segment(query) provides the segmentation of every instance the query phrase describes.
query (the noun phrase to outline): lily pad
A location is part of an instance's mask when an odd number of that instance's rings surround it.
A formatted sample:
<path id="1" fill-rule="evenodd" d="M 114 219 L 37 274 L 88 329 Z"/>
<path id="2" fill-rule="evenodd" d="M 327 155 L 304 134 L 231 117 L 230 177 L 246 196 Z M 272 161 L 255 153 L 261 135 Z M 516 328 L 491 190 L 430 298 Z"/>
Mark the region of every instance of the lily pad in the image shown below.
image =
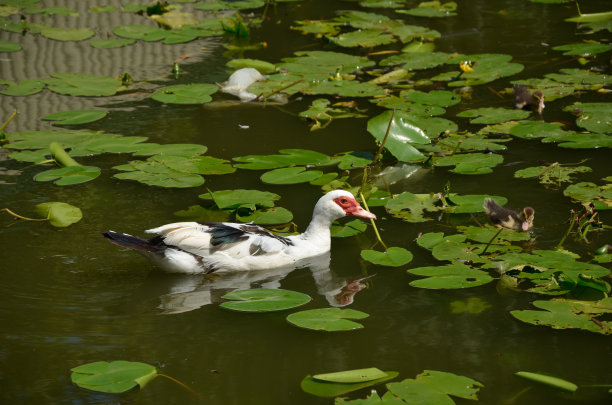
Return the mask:
<path id="1" fill-rule="evenodd" d="M 44 120 L 55 121 L 54 123 L 57 125 L 77 125 L 96 121 L 101 119 L 105 117 L 108 113 L 107 111 L 99 110 L 72 110 L 70 111 L 66 111 L 49 114 L 41 118 Z"/>
<path id="2" fill-rule="evenodd" d="M 130 45 L 135 43 L 135 39 L 118 39 L 114 38 L 114 39 L 93 40 L 89 43 L 92 47 L 100 49 L 109 49 L 118 48 Z"/>
<path id="3" fill-rule="evenodd" d="M 323 172 L 316 170 L 306 170 L 306 167 L 296 167 L 280 168 L 264 173 L 261 177 L 262 182 L 270 184 L 295 184 L 313 181 L 323 175 Z"/>
<path id="4" fill-rule="evenodd" d="M 529 139 L 542 138 L 542 142 L 555 142 L 560 141 L 576 132 L 570 131 L 562 130 L 562 124 L 556 123 L 551 123 L 539 121 L 520 121 L 510 129 L 509 133 L 513 136 L 524 139 Z"/>
<path id="5" fill-rule="evenodd" d="M 10 41 L 6 41 L 2 40 L 1 42 L 0 40 L 0 52 L 15 52 L 21 50 L 22 48 L 20 44 Z"/>
<path id="6" fill-rule="evenodd" d="M 461 314 L 465 313 L 472 314 L 478 314 L 486 310 L 492 306 L 482 299 L 478 297 L 471 297 L 464 300 L 458 300 L 450 302 L 450 312 L 453 314 Z"/>
<path id="7" fill-rule="evenodd" d="M 444 266 L 434 266 L 414 268 L 406 271 L 411 274 L 428 277 L 410 282 L 410 285 L 421 288 L 434 289 L 458 289 L 475 287 L 486 284 L 494 280 L 488 273 L 480 270 L 474 269 L 461 263 L 455 263 Z"/>
<path id="8" fill-rule="evenodd" d="M 389 150 L 398 160 L 407 162 L 424 160 L 425 156 L 415 148 L 414 144 L 429 144 L 431 141 L 422 129 L 412 123 L 411 117 L 404 113 L 398 112 L 386 111 L 373 118 L 368 121 L 367 129 L 374 137 L 378 142 L 383 142 L 390 120 L 391 124 L 385 144 L 385 148 Z"/>
<path id="9" fill-rule="evenodd" d="M 281 154 L 269 155 L 250 155 L 234 158 L 234 161 L 239 162 L 235 167 L 243 169 L 255 170 L 268 169 L 273 169 L 296 165 L 305 166 L 324 166 L 334 164 L 337 160 L 331 158 L 327 155 L 314 151 L 303 149 L 280 149 Z"/>
<path id="10" fill-rule="evenodd" d="M 581 127 L 596 133 L 612 133 L 612 103 L 582 103 L 578 102 L 566 107 L 565 106 L 564 111 L 569 111 L 577 114 L 576 124 Z"/>
<path id="11" fill-rule="evenodd" d="M 203 84 L 190 84 L 169 86 L 158 90 L 151 96 L 154 100 L 165 103 L 178 104 L 203 104 L 212 101 L 211 95 L 218 91 L 218 86 L 205 83 Z"/>
<path id="12" fill-rule="evenodd" d="M 280 199 L 279 195 L 267 191 L 251 190 L 238 189 L 236 190 L 222 190 L 200 195 L 200 198 L 211 198 L 220 209 L 228 209 L 247 208 L 254 210 L 257 208 L 270 208 L 274 207 L 274 201 Z"/>
<path id="13" fill-rule="evenodd" d="M 393 371 L 387 371 L 379 378 L 372 380 L 361 382 L 342 383 L 334 382 L 320 381 L 309 375 L 304 378 L 300 384 L 303 391 L 316 396 L 328 398 L 335 397 L 380 383 L 395 378 L 400 373 Z M 356 371 L 360 371 L 358 370 L 350 370 L 347 372 Z"/>
<path id="14" fill-rule="evenodd" d="M 82 213 L 79 208 L 63 202 L 47 202 L 45 203 L 37 204 L 34 209 L 38 215 L 49 220 L 50 224 L 56 227 L 66 227 L 80 221 L 82 218 Z"/>
<path id="15" fill-rule="evenodd" d="M 41 30 L 41 35 L 48 38 L 60 41 L 79 41 L 87 39 L 94 35 L 94 30 L 87 28 L 82 28 L 66 29 L 60 28 L 48 27 Z"/>
<path id="16" fill-rule="evenodd" d="M 386 377 L 387 377 L 387 373 L 377 368 L 373 367 L 372 368 L 349 370 L 337 372 L 320 374 L 313 375 L 312 378 L 316 380 L 337 383 L 355 383 L 371 381 Z"/>
<path id="17" fill-rule="evenodd" d="M 435 205 L 438 200 L 435 196 L 428 194 L 415 194 L 408 192 L 404 192 L 387 201 L 386 208 L 389 213 L 394 216 L 409 222 L 423 222 L 431 219 L 425 217 L 425 211 L 433 212 L 441 210 L 442 208 Z"/>
<path id="18" fill-rule="evenodd" d="M 25 96 L 35 94 L 41 91 L 45 87 L 45 83 L 39 80 L 30 79 L 23 80 L 17 84 L 10 82 L 4 82 L 0 84 L 8 84 L 9 87 L 1 91 L 0 90 L 0 94 L 11 96 Z"/>
<path id="19" fill-rule="evenodd" d="M 48 85 L 49 90 L 60 94 L 64 94 L 76 96 L 110 96 L 116 94 L 122 87 L 121 81 L 117 79 L 103 76 L 98 76 L 85 74 L 69 73 L 53 73 L 50 78 L 40 80 Z"/>
<path id="20" fill-rule="evenodd" d="M 560 140 L 558 147 L 574 149 L 580 149 L 601 148 L 603 147 L 612 148 L 612 135 L 594 133 L 586 134 L 577 133 L 575 134 L 571 134 Z"/>
<path id="21" fill-rule="evenodd" d="M 132 153 L 135 156 L 168 155 L 175 156 L 181 156 L 190 157 L 204 154 L 208 149 L 206 146 L 198 144 L 165 144 L 161 145 L 156 143 L 143 143 L 138 145 L 138 149 Z"/>
<path id="22" fill-rule="evenodd" d="M 537 178 L 541 184 L 559 184 L 565 182 L 571 182 L 574 180 L 570 175 L 577 173 L 584 173 L 593 171 L 590 167 L 582 166 L 562 166 L 557 164 L 546 166 L 540 166 L 530 167 L 516 171 L 513 177 L 520 178 Z"/>
<path id="23" fill-rule="evenodd" d="M 287 321 L 301 328 L 331 332 L 334 331 L 343 331 L 360 329 L 364 326 L 349 319 L 363 319 L 370 316 L 363 312 L 351 309 L 329 308 L 316 309 L 298 312 L 291 314 L 287 317 Z"/>
<path id="24" fill-rule="evenodd" d="M 451 56 L 450 54 L 439 52 L 428 52 L 426 53 L 403 53 L 398 55 L 394 55 L 383 59 L 379 62 L 380 66 L 384 66 L 401 65 L 403 69 L 409 70 L 420 70 L 433 68 L 447 63 Z"/>
<path id="25" fill-rule="evenodd" d="M 363 232 L 367 229 L 366 223 L 359 219 L 355 219 L 350 221 L 343 225 L 341 225 L 336 222 L 333 223 L 331 227 L 331 237 L 348 237 L 356 235 Z"/>
<path id="26" fill-rule="evenodd" d="M 392 35 L 384 33 L 380 30 L 368 29 L 364 29 L 340 34 L 334 37 L 328 37 L 328 40 L 333 44 L 344 47 L 361 47 L 370 48 L 395 42 L 396 40 Z"/>
<path id="27" fill-rule="evenodd" d="M 489 107 L 481 108 L 463 111 L 457 114 L 456 116 L 473 118 L 469 123 L 476 124 L 493 124 L 513 120 L 518 120 L 526 118 L 530 115 L 530 112 L 516 109 L 495 108 Z"/>
<path id="28" fill-rule="evenodd" d="M 138 386 L 142 388 L 159 374 L 154 366 L 139 362 L 117 361 L 110 362 L 100 361 L 79 366 L 72 369 L 71 379 L 73 383 L 82 388 L 92 391 L 117 394 L 126 392 Z"/>
<path id="29" fill-rule="evenodd" d="M 245 68 L 254 68 L 262 74 L 269 74 L 275 72 L 276 68 L 274 64 L 261 60 L 253 59 L 232 59 L 225 64 L 234 70 Z"/>
<path id="30" fill-rule="evenodd" d="M 35 175 L 34 180 L 39 182 L 52 181 L 57 185 L 61 186 L 79 184 L 90 181 L 96 178 L 101 174 L 101 170 L 97 167 L 89 166 L 69 166 L 60 168 L 48 170 Z"/>
<path id="31" fill-rule="evenodd" d="M 450 171 L 459 174 L 467 174 L 471 175 L 492 173 L 492 168 L 503 162 L 503 156 L 498 154 L 488 153 L 470 153 L 468 154 L 460 154 L 443 157 L 436 157 L 433 161 L 434 166 L 455 166 L 455 168 Z"/>
<path id="32" fill-rule="evenodd" d="M 456 375 L 451 373 L 429 370 L 425 370 L 422 374 L 418 375 L 416 379 L 408 379 L 395 383 L 388 383 L 387 386 L 390 392 L 399 399 L 412 404 L 426 404 L 451 405 L 455 402 L 448 396 L 451 395 L 474 400 L 477 399 L 476 394 L 483 385 L 479 382 L 470 378 Z"/>
<path id="33" fill-rule="evenodd" d="M 606 52 L 612 49 L 612 45 L 608 44 L 604 44 L 597 42 L 588 42 L 586 43 L 577 43 L 558 46 L 551 48 L 554 50 L 560 51 L 564 51 L 563 54 L 571 56 L 575 55 L 580 56 L 587 56 L 594 55 Z"/>
<path id="34" fill-rule="evenodd" d="M 568 392 L 574 392 L 579 388 L 576 384 L 552 375 L 540 372 L 527 372 L 521 371 L 515 373 L 516 376 L 535 382 L 542 384 Z"/>
<path id="35" fill-rule="evenodd" d="M 600 301 L 584 301 L 557 299 L 546 301 L 534 301 L 533 305 L 545 311 L 531 310 L 519 310 L 511 311 L 511 314 L 520 321 L 537 325 L 549 326 L 555 329 L 580 329 L 591 332 L 602 334 L 612 334 L 612 322 L 603 320 L 598 320 L 597 317 L 612 314 L 612 298 L 605 298 Z"/>
<path id="36" fill-rule="evenodd" d="M 241 222 L 251 222 L 260 225 L 272 225 L 285 224 L 291 222 L 293 218 L 293 214 L 288 210 L 282 207 L 274 207 L 272 208 L 256 210 L 244 216 L 239 215 L 239 212 L 236 213 L 236 219 Z"/>
<path id="37" fill-rule="evenodd" d="M 225 295 L 221 298 L 233 300 L 220 304 L 221 307 L 241 312 L 265 312 L 278 311 L 295 308 L 306 304 L 311 301 L 311 297 L 307 295 L 298 292 L 280 289 L 261 289 L 238 290 Z"/>
<path id="38" fill-rule="evenodd" d="M 520 232 L 505 228 L 500 231 L 498 228 L 488 225 L 483 227 L 469 226 L 461 226 L 457 227 L 457 230 L 465 235 L 468 239 L 482 243 L 487 243 L 492 240 L 495 235 L 496 237 L 495 241 L 526 241 L 532 239 L 528 232 Z"/>
<path id="39" fill-rule="evenodd" d="M 612 209 L 612 187 L 609 183 L 603 186 L 599 186 L 594 183 L 588 182 L 581 182 L 569 186 L 564 190 L 563 194 L 575 200 L 582 202 L 593 202 L 595 206 L 595 209 L 601 210 Z"/>
<path id="40" fill-rule="evenodd" d="M 389 247 L 386 251 L 364 250 L 361 251 L 361 257 L 365 260 L 374 264 L 386 266 L 397 267 L 402 266 L 408 263 L 412 260 L 413 256 L 411 252 L 401 247 Z"/>
<path id="41" fill-rule="evenodd" d="M 473 62 L 473 72 L 464 73 L 459 77 L 460 71 L 455 71 L 442 73 L 430 79 L 436 81 L 449 81 L 448 86 L 453 87 L 460 87 L 468 85 L 476 85 L 488 83 L 503 77 L 511 76 L 520 72 L 525 68 L 522 64 L 511 62 L 512 56 L 504 54 L 474 54 L 457 56 L 448 59 L 447 64 L 452 64 L 458 66 L 460 62 L 467 61 Z"/>
<path id="42" fill-rule="evenodd" d="M 403 10 L 396 10 L 396 12 L 410 15 L 420 17 L 429 17 L 427 18 L 439 17 L 437 18 L 455 16 L 458 14 L 456 13 L 457 3 L 455 2 L 450 2 L 442 3 L 439 1 L 433 0 L 435 1 L 428 1 L 420 3 L 416 8 L 409 9 Z"/>

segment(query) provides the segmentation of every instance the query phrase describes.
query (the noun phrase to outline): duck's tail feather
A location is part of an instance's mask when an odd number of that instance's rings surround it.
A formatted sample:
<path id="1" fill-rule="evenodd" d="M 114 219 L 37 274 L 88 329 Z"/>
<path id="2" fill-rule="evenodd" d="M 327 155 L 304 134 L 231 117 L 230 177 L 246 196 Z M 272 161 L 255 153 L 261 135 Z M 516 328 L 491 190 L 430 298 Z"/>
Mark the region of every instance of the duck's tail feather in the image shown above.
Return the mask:
<path id="1" fill-rule="evenodd" d="M 483 207 L 486 214 L 490 215 L 496 212 L 497 211 L 501 211 L 505 209 L 494 200 L 490 198 L 486 198 L 484 201 Z"/>
<path id="2" fill-rule="evenodd" d="M 128 248 L 142 252 L 159 253 L 164 250 L 166 246 L 161 238 L 155 237 L 149 240 L 133 236 L 128 234 L 120 233 L 110 230 L 101 234 L 107 238 L 110 242 L 120 246 Z"/>

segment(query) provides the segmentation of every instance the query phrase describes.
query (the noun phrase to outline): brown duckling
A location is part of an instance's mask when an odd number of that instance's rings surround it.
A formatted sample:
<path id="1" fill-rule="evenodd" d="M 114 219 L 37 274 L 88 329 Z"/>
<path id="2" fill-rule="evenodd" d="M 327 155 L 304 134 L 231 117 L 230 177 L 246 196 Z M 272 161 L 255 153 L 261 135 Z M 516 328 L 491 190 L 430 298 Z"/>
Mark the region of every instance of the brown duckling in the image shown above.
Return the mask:
<path id="1" fill-rule="evenodd" d="M 520 214 L 516 212 L 503 207 L 492 199 L 488 198 L 484 202 L 483 207 L 486 213 L 494 225 L 500 228 L 506 228 L 518 231 L 527 231 L 533 227 L 533 223 L 535 211 L 532 207 L 525 207 Z"/>
<path id="2" fill-rule="evenodd" d="M 515 108 L 519 109 L 535 111 L 540 114 L 545 107 L 544 100 L 544 96 L 542 92 L 538 91 L 531 93 L 527 87 L 523 85 L 515 84 L 513 86 L 514 104 Z"/>

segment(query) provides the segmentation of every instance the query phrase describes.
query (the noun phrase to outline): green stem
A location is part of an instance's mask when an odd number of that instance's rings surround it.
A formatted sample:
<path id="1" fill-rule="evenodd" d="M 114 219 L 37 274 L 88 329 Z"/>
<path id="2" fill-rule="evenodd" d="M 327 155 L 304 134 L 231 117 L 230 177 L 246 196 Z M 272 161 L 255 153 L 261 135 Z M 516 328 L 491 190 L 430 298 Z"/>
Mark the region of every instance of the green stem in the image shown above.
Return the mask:
<path id="1" fill-rule="evenodd" d="M 392 109 L 392 114 L 390 119 L 386 130 L 385 135 L 377 152 L 372 162 L 372 165 L 376 164 L 377 161 L 381 155 L 385 144 L 387 140 L 394 117 L 395 113 L 395 109 Z"/>
<path id="2" fill-rule="evenodd" d="M 570 221 L 570 225 L 568 229 L 563 237 L 559 243 L 557 244 L 556 249 L 561 249 L 564 242 L 571 232 L 575 224 L 575 218 L 573 215 Z"/>
<path id="3" fill-rule="evenodd" d="M 495 235 L 493 237 L 488 243 L 485 248 L 481 254 L 482 255 L 484 255 L 487 251 L 489 247 L 492 243 L 497 237 L 501 232 L 503 229 L 504 228 L 499 228 L 499 229 Z"/>
<path id="4" fill-rule="evenodd" d="M 17 115 L 18 111 L 16 110 L 14 110 L 10 117 L 6 120 L 2 126 L 0 126 L 0 131 L 3 131 L 4 129 L 12 120 Z"/>
<path id="5" fill-rule="evenodd" d="M 384 242 L 382 240 L 375 223 L 374 219 L 370 218 L 370 221 L 372 225 L 378 241 L 379 241 L 387 252 L 388 248 Z M 369 211 L 366 200 L 365 199 L 362 192 L 360 190 L 359 194 L 365 209 Z"/>
<path id="6" fill-rule="evenodd" d="M 164 377 L 172 381 L 189 391 L 193 394 L 197 396 L 198 396 L 198 393 L 190 387 L 178 380 L 170 376 L 160 373 L 159 373 L 156 375 Z"/>
<path id="7" fill-rule="evenodd" d="M 49 148 L 53 157 L 57 162 L 60 165 L 64 167 L 75 166 L 80 166 L 80 164 L 73 159 L 68 154 L 58 142 L 51 142 Z"/>
<path id="8" fill-rule="evenodd" d="M 45 221 L 49 219 L 47 218 L 41 219 L 39 218 L 35 219 L 22 216 L 14 212 L 7 208 L 2 208 L 1 210 L 0 208 L 0 212 L 6 212 L 14 217 L 22 220 L 35 221 Z"/>
<path id="9" fill-rule="evenodd" d="M 259 101 L 259 99 L 263 99 L 264 101 L 268 98 L 276 94 L 281 92 L 286 89 L 291 87 L 305 80 L 306 79 L 302 78 L 300 79 L 295 81 L 270 93 L 266 95 L 263 95 L 263 93 L 256 97 L 254 101 Z"/>

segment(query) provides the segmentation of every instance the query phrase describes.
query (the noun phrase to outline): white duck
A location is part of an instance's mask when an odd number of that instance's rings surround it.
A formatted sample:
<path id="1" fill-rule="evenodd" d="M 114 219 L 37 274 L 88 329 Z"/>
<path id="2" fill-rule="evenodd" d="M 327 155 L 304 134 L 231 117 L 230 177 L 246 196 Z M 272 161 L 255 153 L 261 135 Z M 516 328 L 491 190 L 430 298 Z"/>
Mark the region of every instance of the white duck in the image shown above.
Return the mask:
<path id="1" fill-rule="evenodd" d="M 263 270 L 297 265 L 307 259 L 329 252 L 331 243 L 330 226 L 334 220 L 346 216 L 354 216 L 364 218 L 376 218 L 375 215 L 363 209 L 350 192 L 338 190 L 326 193 L 316 204 L 311 222 L 304 233 L 285 237 L 273 234 L 255 224 L 182 222 L 169 224 L 144 231 L 158 235 L 148 240 L 121 233 L 109 231 L 102 234 L 113 243 L 139 251 L 165 271 L 176 273 L 205 273 L 238 270 Z"/>

